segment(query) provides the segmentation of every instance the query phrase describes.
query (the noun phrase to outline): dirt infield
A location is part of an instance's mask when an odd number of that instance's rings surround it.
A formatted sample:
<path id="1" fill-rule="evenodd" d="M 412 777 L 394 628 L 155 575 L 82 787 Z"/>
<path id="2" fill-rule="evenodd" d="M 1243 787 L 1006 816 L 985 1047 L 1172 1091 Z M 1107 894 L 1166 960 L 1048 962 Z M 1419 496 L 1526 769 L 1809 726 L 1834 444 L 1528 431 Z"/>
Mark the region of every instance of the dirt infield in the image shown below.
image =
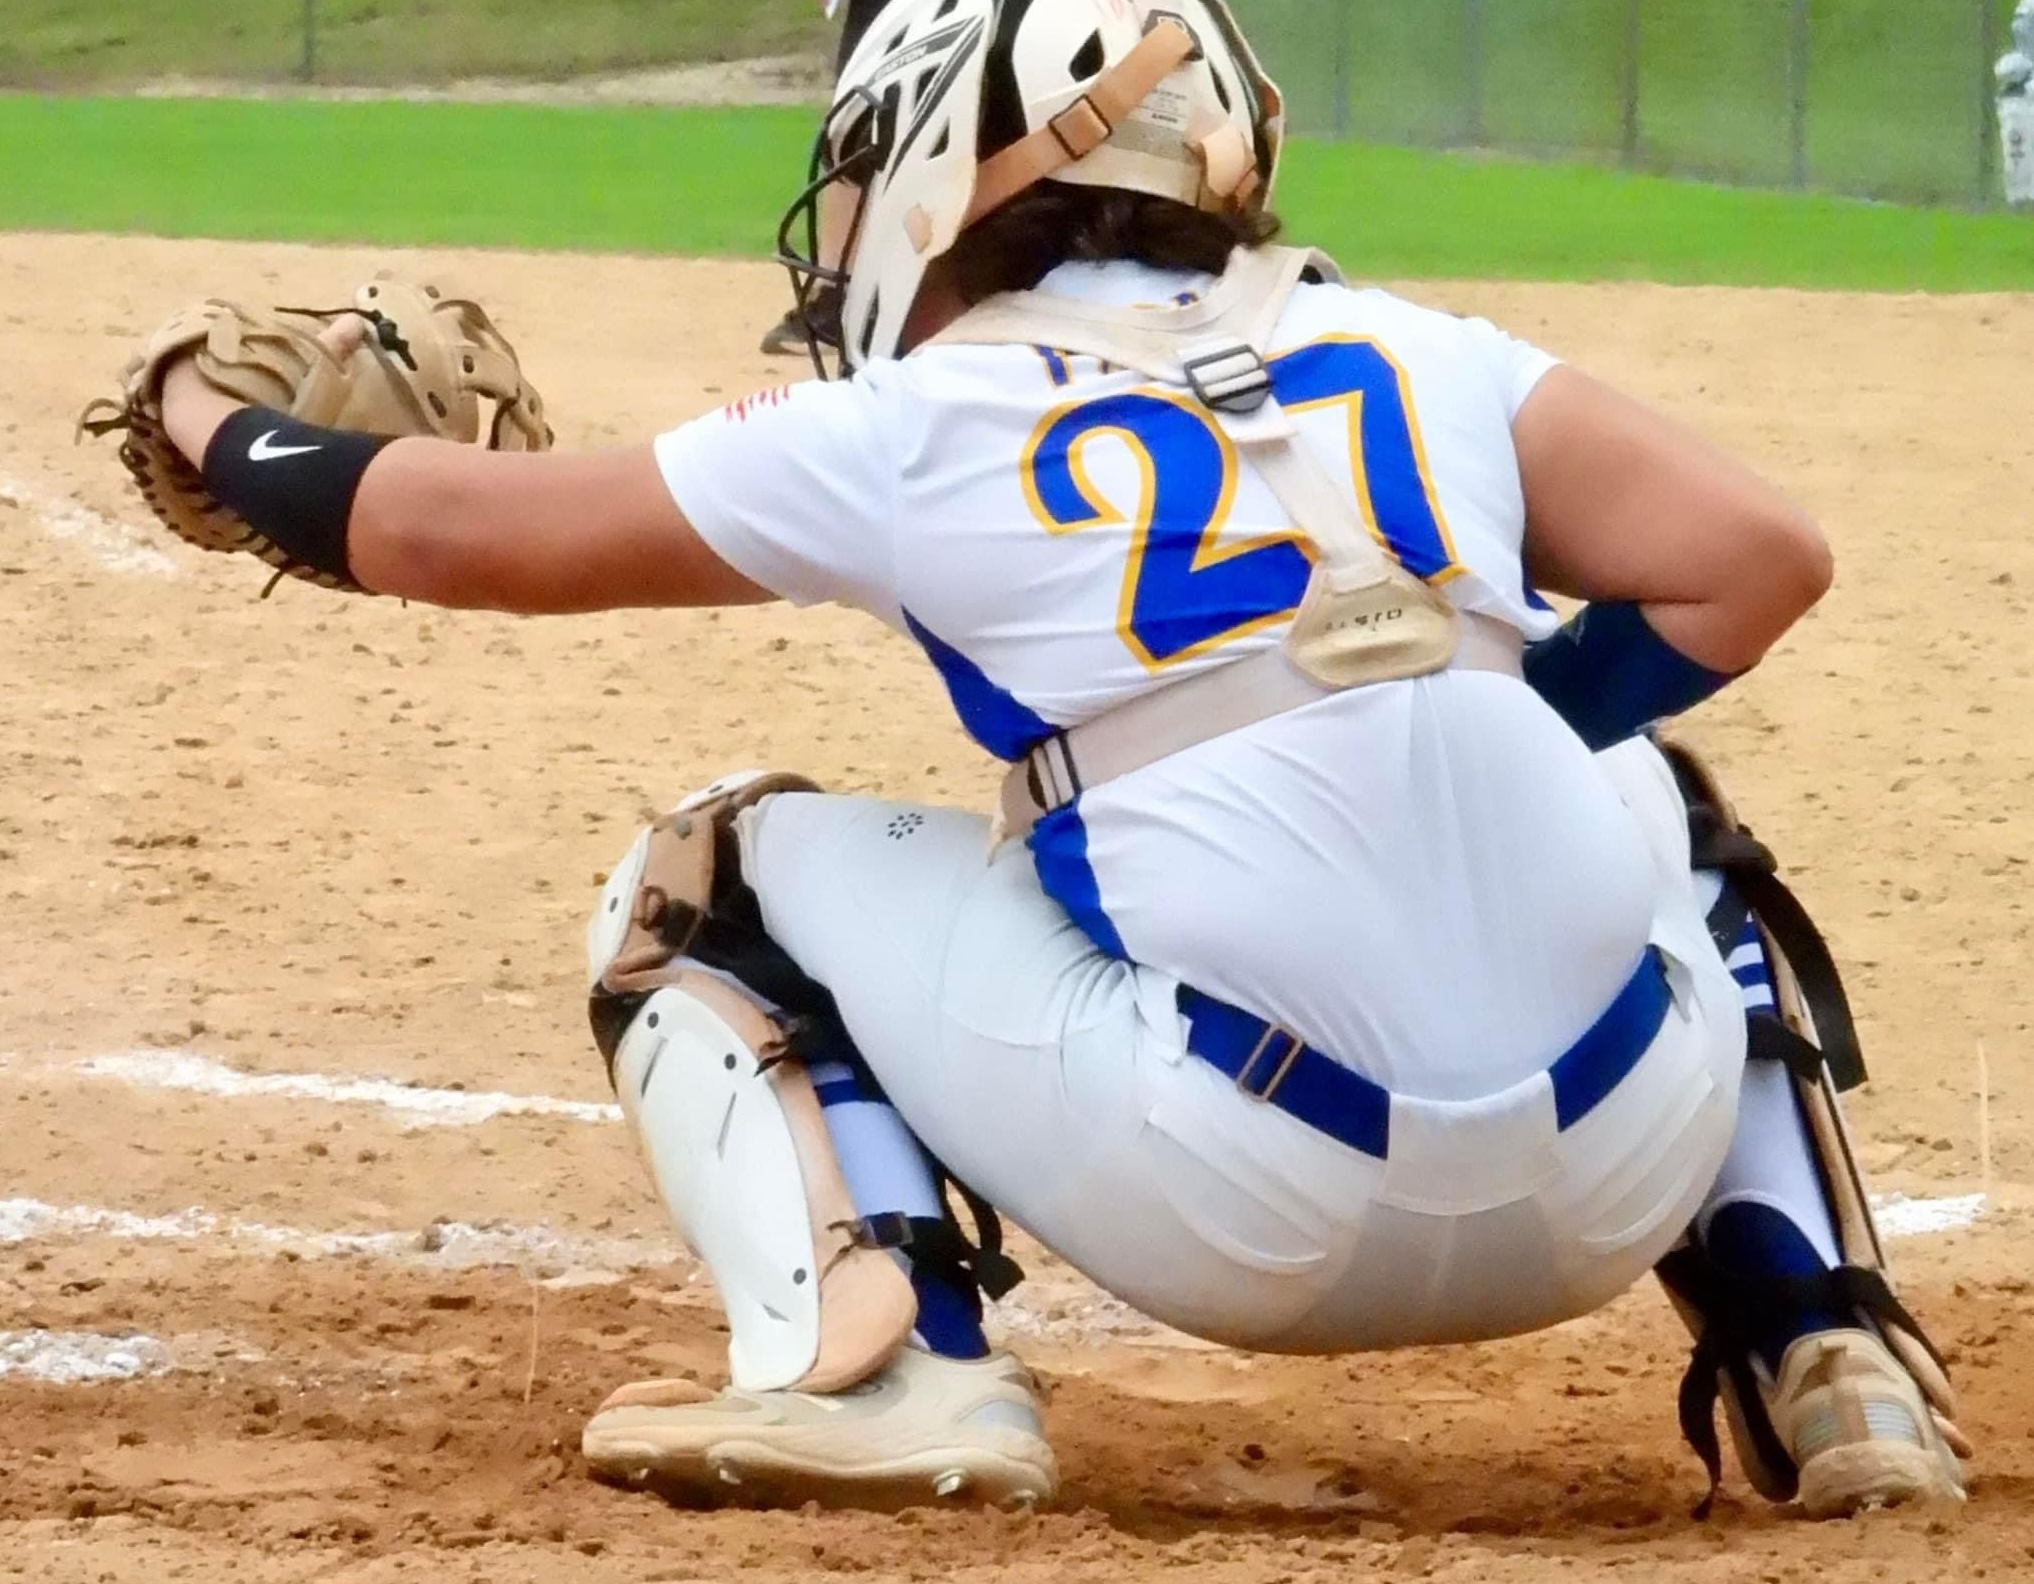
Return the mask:
<path id="1" fill-rule="evenodd" d="M 847 613 L 654 614 L 537 623 L 330 597 L 293 583 L 260 604 L 261 569 L 166 546 L 121 487 L 108 452 L 72 449 L 69 420 L 143 330 L 187 297 L 328 298 L 387 254 L 0 235 L 0 1126 L 0 1572 L 58 1584 L 190 1580 L 765 1581 L 836 1575 L 1053 1584 L 1155 1575 L 1232 1584 L 1370 1576 L 1518 1582 L 2034 1579 L 2034 1396 L 2020 1351 L 2034 1342 L 2034 1070 L 2027 878 L 2034 847 L 2034 552 L 2021 485 L 2034 300 L 1861 298 L 1628 287 L 1419 286 L 1413 295 L 1488 315 L 1682 411 L 1786 481 L 1825 518 L 1840 553 L 1839 588 L 1779 656 L 1700 721 L 1750 819 L 1782 850 L 1850 966 L 1877 1081 L 1856 1106 L 1863 1151 L 1906 1226 L 1979 1220 L 1895 1245 L 1912 1299 L 1954 1357 L 1983 1456 L 1968 1513 L 1884 1515 L 1822 1529 L 1764 1509 L 1737 1484 L 1706 1525 L 1686 1516 L 1702 1483 L 1673 1426 L 1682 1337 L 1653 1292 L 1545 1337 L 1499 1346 L 1345 1361 L 1249 1360 L 1156 1331 L 1044 1261 L 1001 1323 L 1050 1378 L 1067 1493 L 1039 1515 L 685 1513 L 587 1482 L 574 1452 L 580 1419 L 617 1380 L 654 1372 L 716 1376 L 724 1336 L 644 1188 L 580 1023 L 578 936 L 597 881 L 645 812 L 734 763 L 780 763 L 848 788 L 981 803 L 992 781 L 911 649 Z M 665 261 L 446 255 L 411 262 L 499 303 L 571 446 L 637 437 L 796 371 L 751 350 L 781 301 L 774 271 Z M 1989 1182 L 1978 1099 L 1980 1050 L 1989 1065 Z"/>

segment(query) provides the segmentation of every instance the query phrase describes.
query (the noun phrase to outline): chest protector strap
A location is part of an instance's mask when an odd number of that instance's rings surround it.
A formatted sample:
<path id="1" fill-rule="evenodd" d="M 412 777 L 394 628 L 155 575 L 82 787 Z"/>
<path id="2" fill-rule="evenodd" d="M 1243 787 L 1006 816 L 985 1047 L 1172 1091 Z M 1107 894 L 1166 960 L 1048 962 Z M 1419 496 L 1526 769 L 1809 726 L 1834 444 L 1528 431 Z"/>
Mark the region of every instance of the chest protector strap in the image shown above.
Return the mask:
<path id="1" fill-rule="evenodd" d="M 1295 248 L 1238 249 L 1215 287 L 1192 303 L 1120 308 L 1033 292 L 1002 296 L 976 307 L 935 339 L 935 344 L 1023 344 L 1087 355 L 1190 391 L 1265 483 L 1312 547 L 1314 572 L 1280 646 L 1152 691 L 1042 742 L 1012 768 L 1001 793 L 1001 829 L 1015 836 L 1091 787 L 1218 736 L 1354 687 L 1424 675 L 1452 667 L 1519 674 L 1521 636 L 1504 624 L 1463 612 L 1392 557 L 1277 401 L 1264 352 L 1295 290 L 1306 276 L 1339 284 L 1341 274 L 1325 255 Z"/>

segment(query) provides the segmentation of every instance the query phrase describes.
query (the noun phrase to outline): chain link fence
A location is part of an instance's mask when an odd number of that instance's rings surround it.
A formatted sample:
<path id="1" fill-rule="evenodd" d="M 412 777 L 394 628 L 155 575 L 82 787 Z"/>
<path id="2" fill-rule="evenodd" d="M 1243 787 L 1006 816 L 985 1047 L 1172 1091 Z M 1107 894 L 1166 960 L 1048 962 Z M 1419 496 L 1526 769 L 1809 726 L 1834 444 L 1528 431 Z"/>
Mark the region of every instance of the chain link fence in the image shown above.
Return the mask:
<path id="1" fill-rule="evenodd" d="M 1822 190 L 1922 203 L 1989 204 L 1999 201 L 2001 144 L 1995 119 L 1993 65 L 2005 48 L 2013 0 L 1236 0 L 1239 16 L 1287 91 L 1295 131 L 1320 137 L 1591 159 L 1641 170 L 1764 186 Z"/>
<path id="2" fill-rule="evenodd" d="M 1994 63 L 2007 47 L 2012 0 L 1233 0 L 1288 92 L 1295 131 L 1321 137 L 1595 160 L 1637 169 L 1765 186 L 1816 189 L 1924 203 L 1991 204 L 2001 195 L 2002 140 L 1995 110 Z M 827 53 L 831 37 L 816 0 L 92 0 L 0 0 L 0 88 L 148 90 L 181 83 L 421 86 L 485 77 L 550 81 L 696 62 Z"/>

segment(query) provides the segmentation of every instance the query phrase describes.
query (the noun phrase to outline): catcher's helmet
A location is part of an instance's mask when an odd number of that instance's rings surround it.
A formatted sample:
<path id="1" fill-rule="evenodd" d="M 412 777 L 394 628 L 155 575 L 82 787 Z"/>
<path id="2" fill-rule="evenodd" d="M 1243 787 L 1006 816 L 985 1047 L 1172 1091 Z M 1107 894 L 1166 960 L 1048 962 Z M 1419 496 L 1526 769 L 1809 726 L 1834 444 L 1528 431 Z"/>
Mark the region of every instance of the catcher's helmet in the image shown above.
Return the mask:
<path id="1" fill-rule="evenodd" d="M 844 291 L 839 351 L 844 368 L 896 355 L 906 319 L 929 267 L 969 225 L 1041 179 L 1158 195 L 1211 211 L 1254 211 L 1268 200 L 1283 137 L 1282 101 L 1221 0 L 896 0 L 882 12 L 844 68 L 815 149 L 810 183 L 785 216 L 778 243 L 802 308 L 822 284 Z M 821 266 L 817 241 L 818 196 L 838 183 L 856 191 L 855 215 L 838 270 Z"/>

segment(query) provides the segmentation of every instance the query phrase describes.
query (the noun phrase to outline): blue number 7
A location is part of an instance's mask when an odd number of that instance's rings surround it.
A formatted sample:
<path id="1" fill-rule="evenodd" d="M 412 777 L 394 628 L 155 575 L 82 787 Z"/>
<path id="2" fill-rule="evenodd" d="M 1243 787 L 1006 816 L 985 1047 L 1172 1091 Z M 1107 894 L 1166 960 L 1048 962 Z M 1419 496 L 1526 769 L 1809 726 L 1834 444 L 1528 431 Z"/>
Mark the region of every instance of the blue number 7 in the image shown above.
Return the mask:
<path id="1" fill-rule="evenodd" d="M 1286 619 L 1298 605 L 1310 576 L 1313 551 L 1301 535 L 1288 530 L 1221 545 L 1239 473 L 1234 448 L 1203 410 L 1185 397 L 1141 389 L 1069 405 L 1046 417 L 1022 459 L 1027 498 L 1039 523 L 1054 534 L 1098 526 L 1129 526 L 1130 538 L 1117 621 L 1119 635 L 1144 666 L 1157 671 Z M 1414 574 L 1438 584 L 1461 571 L 1427 469 L 1405 375 L 1376 342 L 1354 338 L 1317 341 L 1271 362 L 1280 403 L 1295 414 L 1342 403 L 1349 408 L 1349 451 L 1357 500 L 1371 532 Z M 1082 460 L 1086 446 L 1104 437 L 1128 447 L 1142 479 L 1135 505 L 1123 511 L 1097 488 Z"/>

